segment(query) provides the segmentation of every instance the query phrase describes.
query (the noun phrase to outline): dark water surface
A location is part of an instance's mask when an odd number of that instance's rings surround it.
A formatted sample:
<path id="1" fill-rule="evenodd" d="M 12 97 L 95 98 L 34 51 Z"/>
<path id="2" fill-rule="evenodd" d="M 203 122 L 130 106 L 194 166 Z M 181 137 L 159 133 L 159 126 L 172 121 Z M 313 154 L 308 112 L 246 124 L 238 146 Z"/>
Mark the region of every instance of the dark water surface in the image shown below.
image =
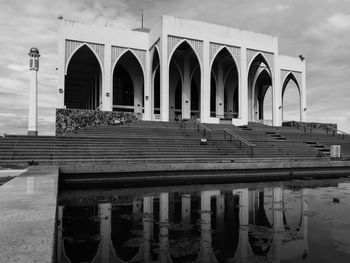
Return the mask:
<path id="1" fill-rule="evenodd" d="M 57 257 L 59 263 L 64 262 L 282 262 L 350 262 L 350 178 L 326 180 L 297 180 L 286 182 L 239 184 L 135 188 L 121 189 L 101 189 L 74 191 L 64 191 L 60 193 L 58 211 Z"/>

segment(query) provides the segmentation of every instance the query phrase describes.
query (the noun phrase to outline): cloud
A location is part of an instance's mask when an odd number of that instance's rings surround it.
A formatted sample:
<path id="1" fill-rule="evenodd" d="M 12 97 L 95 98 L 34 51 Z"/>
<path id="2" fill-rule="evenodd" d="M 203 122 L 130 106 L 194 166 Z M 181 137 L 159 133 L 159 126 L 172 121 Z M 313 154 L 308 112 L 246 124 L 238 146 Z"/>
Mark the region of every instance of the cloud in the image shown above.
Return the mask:
<path id="1" fill-rule="evenodd" d="M 343 11 L 350 10 L 350 2 L 341 0 L 263 0 L 223 0 L 219 1 L 205 0 L 99 0 L 62 0 L 58 1 L 50 0 L 14 0 L 3 2 L 0 11 L 1 52 L 0 63 L 0 133 L 26 133 L 29 83 L 28 60 L 28 50 L 33 46 L 38 47 L 42 55 L 39 76 L 39 125 L 41 133 L 54 133 L 53 116 L 56 100 L 57 76 L 57 35 L 58 29 L 57 16 L 62 15 L 66 18 L 80 21 L 87 24 L 108 25 L 126 29 L 139 27 L 141 10 L 144 9 L 145 24 L 150 27 L 164 14 L 179 16 L 278 36 L 279 42 L 280 54 L 295 56 L 302 54 L 307 58 L 307 112 L 309 121 L 338 122 L 341 128 L 350 131 L 349 101 L 350 95 L 350 33 L 350 14 Z M 292 118 L 299 117 L 293 106 L 299 103 L 292 94 L 286 101 Z M 16 114 L 16 118 L 10 114 Z"/>
<path id="2" fill-rule="evenodd" d="M 327 20 L 331 26 L 335 28 L 335 29 L 344 30 L 349 29 L 350 27 L 350 14 L 349 14 L 337 13 L 339 14 L 335 14 L 328 18 Z"/>

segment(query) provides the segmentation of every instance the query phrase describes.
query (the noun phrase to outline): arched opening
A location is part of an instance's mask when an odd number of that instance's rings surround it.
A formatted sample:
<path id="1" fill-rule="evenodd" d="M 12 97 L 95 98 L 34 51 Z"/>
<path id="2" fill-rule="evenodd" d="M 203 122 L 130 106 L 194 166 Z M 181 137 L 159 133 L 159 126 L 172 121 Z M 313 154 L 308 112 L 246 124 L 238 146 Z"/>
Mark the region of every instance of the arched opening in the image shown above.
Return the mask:
<path id="1" fill-rule="evenodd" d="M 186 119 L 191 118 L 200 118 L 200 79 L 201 77 L 199 61 L 196 54 L 188 42 L 184 40 L 176 49 L 171 57 L 169 68 L 169 121 L 185 118 Z M 181 101 L 179 100 L 180 96 L 178 91 L 181 90 Z"/>
<path id="2" fill-rule="evenodd" d="M 176 63 L 177 62 L 171 61 L 169 71 L 169 108 L 170 106 L 169 115 L 169 120 L 172 121 L 182 118 L 182 88 L 183 78 L 181 72 Z"/>
<path id="3" fill-rule="evenodd" d="M 272 124 L 272 102 L 273 104 L 272 95 L 272 80 L 270 68 L 262 54 L 258 54 L 254 59 L 251 64 L 248 73 L 248 95 L 249 117 L 249 121 L 262 122 Z"/>
<path id="4" fill-rule="evenodd" d="M 200 76 L 199 67 L 197 67 L 194 71 L 192 76 L 191 83 L 191 118 L 195 118 L 196 119 L 200 118 Z"/>
<path id="5" fill-rule="evenodd" d="M 222 48 L 218 53 L 215 58 L 212 65 L 211 98 L 210 100 L 213 101 L 215 96 L 215 112 L 215 116 L 223 120 L 230 120 L 234 118 L 239 118 L 239 114 L 238 85 L 239 82 L 238 71 L 235 61 L 230 52 L 226 48 Z M 216 82 L 213 81 L 213 75 L 216 76 Z M 214 103 L 211 103 L 212 106 Z M 213 86 L 215 83 L 215 87 Z"/>
<path id="6" fill-rule="evenodd" d="M 160 68 L 160 63 L 159 54 L 157 48 L 154 48 L 153 58 L 152 65 L 152 86 L 153 110 L 154 118 L 159 119 L 160 117 Z"/>
<path id="7" fill-rule="evenodd" d="M 62 232 L 64 243 L 65 252 L 68 258 L 73 262 L 91 262 L 96 255 L 98 251 L 99 245 L 101 240 L 100 231 L 100 222 L 94 220 L 98 215 L 98 205 L 92 206 L 85 206 L 77 207 L 65 206 L 62 220 L 62 224 L 63 230 Z"/>
<path id="8" fill-rule="evenodd" d="M 271 85 L 271 78 L 267 70 L 263 69 L 258 75 L 255 85 L 255 90 L 256 98 L 255 103 L 256 107 L 255 116 L 255 120 L 263 121 L 264 120 L 271 120 L 272 118 L 272 89 L 270 89 Z"/>
<path id="9" fill-rule="evenodd" d="M 66 108 L 75 109 L 87 109 L 94 110 L 99 109 L 101 98 L 102 76 L 101 66 L 97 58 L 91 49 L 87 45 L 83 45 L 76 51 L 70 60 L 67 69 L 67 73 L 65 77 L 65 88 L 64 101 Z"/>
<path id="10" fill-rule="evenodd" d="M 291 72 L 286 78 L 284 81 L 282 88 L 282 120 L 285 121 L 301 121 L 301 117 L 300 94 L 300 89 L 298 83 L 298 82 L 295 77 Z"/>
<path id="11" fill-rule="evenodd" d="M 270 209 L 265 209 L 265 205 L 269 204 L 266 200 L 265 194 L 263 189 L 257 190 L 252 193 L 254 198 L 251 202 L 250 212 L 249 217 L 249 224 L 254 226 L 249 230 L 248 235 L 248 241 L 253 253 L 258 256 L 266 257 L 272 247 L 274 235 L 271 232 L 272 224 L 269 220 L 267 213 Z M 267 233 L 265 235 L 261 235 L 260 229 L 264 229 Z"/>
<path id="12" fill-rule="evenodd" d="M 144 86 L 144 81 L 143 72 L 141 66 L 139 62 L 135 56 L 131 51 L 128 51 L 122 55 L 116 64 L 113 71 L 113 111 L 118 111 L 131 112 L 142 113 L 144 104 L 143 98 Z"/>
<path id="13" fill-rule="evenodd" d="M 238 248 L 239 243 L 240 221 L 239 223 L 240 217 L 239 216 L 240 212 L 239 199 L 239 195 L 233 195 L 232 192 L 226 191 L 219 196 L 213 196 L 211 199 L 211 218 L 212 248 L 215 254 L 215 258 L 217 259 L 217 262 L 227 262 L 227 259 L 232 259 L 234 258 Z"/>

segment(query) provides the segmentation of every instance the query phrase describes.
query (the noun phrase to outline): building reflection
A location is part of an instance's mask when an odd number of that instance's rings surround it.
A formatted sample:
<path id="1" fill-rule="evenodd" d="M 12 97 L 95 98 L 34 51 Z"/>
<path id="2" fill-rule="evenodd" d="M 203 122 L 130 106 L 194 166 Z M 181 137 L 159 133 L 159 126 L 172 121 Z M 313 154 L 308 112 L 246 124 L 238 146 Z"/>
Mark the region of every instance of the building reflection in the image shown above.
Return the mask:
<path id="1" fill-rule="evenodd" d="M 279 262 L 283 260 L 301 259 L 307 257 L 308 249 L 307 217 L 305 212 L 308 210 L 305 189 L 290 189 L 276 188 L 272 189 L 236 189 L 232 191 L 223 191 L 215 190 L 196 192 L 163 192 L 150 196 L 115 196 L 113 202 L 102 203 L 86 206 L 58 206 L 57 262 L 197 262 L 228 262 L 232 261 L 249 262 L 257 257 L 264 258 L 274 262 Z"/>

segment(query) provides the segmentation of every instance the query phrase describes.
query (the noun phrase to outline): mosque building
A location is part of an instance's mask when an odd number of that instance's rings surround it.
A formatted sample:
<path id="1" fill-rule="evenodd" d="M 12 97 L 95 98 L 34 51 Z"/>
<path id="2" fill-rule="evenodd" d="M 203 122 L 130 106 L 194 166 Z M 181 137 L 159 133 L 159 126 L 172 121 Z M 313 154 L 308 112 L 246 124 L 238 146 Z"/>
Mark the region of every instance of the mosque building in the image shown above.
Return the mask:
<path id="1" fill-rule="evenodd" d="M 82 24 L 74 21 L 60 19 L 59 39 L 58 108 L 133 112 L 142 114 L 142 120 L 175 121 L 173 120 L 196 118 L 203 123 L 231 123 L 235 125 L 245 125 L 249 122 L 261 122 L 275 126 L 281 126 L 283 113 L 283 94 L 289 82 L 294 82 L 299 91 L 300 121 L 306 121 L 306 101 L 305 60 L 302 56 L 290 57 L 280 55 L 277 37 L 237 29 L 213 24 L 170 16 L 163 16 L 151 29 L 141 28 L 133 30 L 126 30 Z M 272 89 L 272 120 L 267 120 L 264 114 L 264 100 L 269 89 Z"/>

